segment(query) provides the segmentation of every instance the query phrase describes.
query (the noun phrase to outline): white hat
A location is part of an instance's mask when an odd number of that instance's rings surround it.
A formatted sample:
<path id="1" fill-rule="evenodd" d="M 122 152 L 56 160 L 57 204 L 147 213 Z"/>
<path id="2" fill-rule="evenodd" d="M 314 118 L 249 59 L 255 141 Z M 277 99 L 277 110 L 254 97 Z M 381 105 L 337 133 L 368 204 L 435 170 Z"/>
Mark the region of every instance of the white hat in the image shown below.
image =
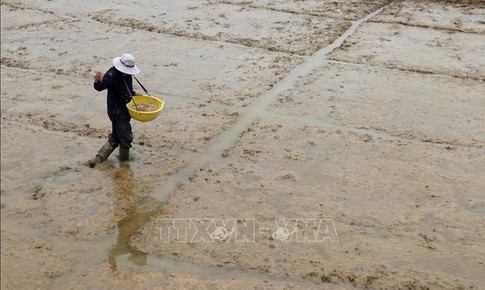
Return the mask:
<path id="1" fill-rule="evenodd" d="M 121 56 L 122 57 L 117 57 L 113 59 L 113 64 L 114 66 L 117 70 L 130 75 L 139 74 L 140 72 L 139 68 L 136 66 L 135 57 L 130 54 L 126 53 Z"/>

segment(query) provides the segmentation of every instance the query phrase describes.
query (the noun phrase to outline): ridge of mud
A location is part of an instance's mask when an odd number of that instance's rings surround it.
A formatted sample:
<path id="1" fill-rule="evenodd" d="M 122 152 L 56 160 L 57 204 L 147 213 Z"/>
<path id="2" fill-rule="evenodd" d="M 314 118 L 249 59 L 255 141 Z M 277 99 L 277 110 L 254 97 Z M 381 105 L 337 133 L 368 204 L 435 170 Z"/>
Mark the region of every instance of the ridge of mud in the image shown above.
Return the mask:
<path id="1" fill-rule="evenodd" d="M 91 73 L 87 71 L 79 65 L 73 67 L 70 71 L 58 68 L 49 68 L 45 71 L 40 71 L 36 68 L 31 66 L 31 62 L 27 60 L 17 59 L 10 57 L 1 57 L 0 65 L 10 68 L 22 69 L 24 70 L 33 71 L 41 73 L 50 73 L 55 75 L 59 75 L 73 77 L 78 77 L 80 76 L 86 79 L 90 77 Z M 29 27 L 36 26 L 34 25 L 30 25 Z"/>
<path id="2" fill-rule="evenodd" d="M 36 126 L 41 127 L 46 130 L 57 132 L 68 132 L 80 136 L 101 139 L 106 138 L 110 132 L 110 129 L 91 128 L 88 124 L 80 125 L 57 118 L 57 114 L 46 115 L 40 112 L 37 113 L 31 112 L 26 113 L 19 113 L 11 118 L 13 122 L 22 125 L 27 122 L 26 126 Z M 212 126 L 207 127 L 204 133 L 210 133 L 201 137 L 195 136 L 191 139 L 187 140 L 182 139 L 178 139 L 173 135 L 180 131 L 172 127 L 178 124 L 173 122 L 166 133 L 175 133 L 160 136 L 160 141 L 156 143 L 150 141 L 154 138 L 155 131 L 148 133 L 141 133 L 135 137 L 134 143 L 144 147 L 153 148 L 168 148 L 186 150 L 192 152 L 198 152 L 200 147 L 209 143 L 213 138 L 219 134 L 219 130 L 223 130 L 223 128 L 219 128 Z M 224 116 L 231 125 L 237 117 L 237 113 L 226 113 Z M 4 116 L 1 121 L 6 121 Z"/>
<path id="3" fill-rule="evenodd" d="M 36 113 L 29 112 L 25 113 L 19 113 L 15 115 L 14 120 L 17 121 L 28 120 L 29 123 L 33 125 L 40 126 L 47 130 L 55 131 L 60 132 L 69 132 L 77 134 L 80 136 L 103 138 L 109 134 L 109 130 L 107 129 L 90 128 L 89 125 L 79 126 L 81 125 L 73 123 L 66 121 L 60 120 L 56 118 L 57 114 L 51 114 L 47 116 L 42 113 Z"/>
<path id="4" fill-rule="evenodd" d="M 483 34 L 483 32 L 472 29 L 455 28 L 435 26 L 423 24 L 418 24 L 395 20 L 390 21 L 388 20 L 372 20 L 368 22 L 370 22 L 374 23 L 393 24 L 397 24 L 410 27 L 422 28 L 427 29 L 438 30 L 453 33 L 460 33 L 479 34 Z"/>
<path id="5" fill-rule="evenodd" d="M 189 32 L 185 30 L 179 30 L 172 28 L 160 28 L 140 20 L 129 18 L 117 18 L 113 15 L 105 15 L 98 13 L 92 16 L 92 19 L 101 23 L 109 25 L 115 25 L 121 27 L 147 31 L 162 34 L 172 35 L 173 36 L 199 40 L 228 43 L 235 45 L 239 45 L 251 48 L 263 49 L 272 52 L 284 53 L 299 56 L 305 56 L 310 55 L 313 51 L 318 50 L 318 42 L 309 48 L 295 49 L 285 49 L 284 45 L 276 43 L 271 37 L 267 37 L 258 40 L 245 37 L 240 37 L 232 36 L 222 32 L 218 32 L 216 35 L 212 36 L 207 35 L 200 32 Z"/>
<path id="6" fill-rule="evenodd" d="M 55 23 L 60 21 L 64 21 L 66 19 L 56 19 L 54 20 L 48 20 L 40 22 L 34 23 L 25 24 L 17 26 L 12 26 L 7 28 L 10 29 L 15 29 L 19 30 L 24 29 L 31 27 L 42 25 L 54 24 Z"/>
<path id="7" fill-rule="evenodd" d="M 406 72 L 426 75 L 430 75 L 446 77 L 461 79 L 466 80 L 481 81 L 485 81 L 485 77 L 473 76 L 463 73 L 462 74 L 458 73 L 450 73 L 442 71 L 429 70 L 414 68 L 410 68 L 402 67 L 394 65 L 387 64 L 383 65 L 375 65 L 371 63 L 367 63 L 364 61 L 351 60 L 353 61 L 343 60 L 331 57 L 329 57 L 329 60 L 338 63 L 345 63 L 359 65 L 374 67 L 379 67 L 381 66 L 387 69 L 396 70 Z M 344 50 L 346 46 L 349 47 L 352 45 L 346 44 L 342 46 Z"/>
<path id="8" fill-rule="evenodd" d="M 485 2 L 482 0 L 397 0 L 396 2 L 408 2 L 414 3 L 412 2 L 419 3 L 429 3 L 446 4 L 450 4 L 459 7 L 471 7 L 468 5 L 477 5 L 473 7 L 480 8 L 485 8 Z"/>
<path id="9" fill-rule="evenodd" d="M 52 11 L 45 9 L 35 8 L 21 5 L 16 3 L 12 3 L 4 1 L 3 0 L 0 4 L 10 8 L 15 11 L 18 10 L 28 10 L 37 11 L 48 14 L 54 15 L 56 14 Z"/>
<path id="10" fill-rule="evenodd" d="M 169 29 L 159 28 L 139 20 L 131 18 L 115 18 L 112 16 L 105 16 L 101 14 L 95 14 L 92 19 L 101 23 L 111 25 L 115 25 L 120 27 L 131 28 L 137 30 L 144 30 L 149 32 L 153 32 L 161 34 L 165 34 L 174 36 L 206 41 L 225 42 L 231 44 L 244 46 L 252 48 L 257 48 L 275 52 L 299 55 L 299 56 L 303 56 L 306 54 L 297 53 L 287 50 L 277 48 L 267 44 L 265 45 L 257 44 L 262 42 L 248 38 L 239 38 L 235 37 L 222 40 L 218 38 L 223 34 L 218 32 L 217 36 L 208 36 L 198 32 L 187 33 L 186 31 L 181 31 L 173 29 Z"/>
<path id="11" fill-rule="evenodd" d="M 468 143 L 462 142 L 455 140 L 449 140 L 442 138 L 436 138 L 428 137 L 422 134 L 419 134 L 415 132 L 392 132 L 383 128 L 363 127 L 358 128 L 364 130 L 372 129 L 387 135 L 412 141 L 416 141 L 424 143 L 427 143 L 435 145 L 443 145 L 448 150 L 457 150 L 453 146 L 472 148 L 480 149 L 485 148 L 485 144 L 477 140 L 471 139 L 472 143 Z"/>
<path id="12" fill-rule="evenodd" d="M 256 1 L 248 1 L 214 0 L 209 0 L 209 4 L 222 4 L 233 5 L 241 7 L 242 9 L 246 8 L 261 9 L 271 11 L 293 14 L 311 16 L 331 18 L 348 20 L 352 21 L 363 16 L 372 12 L 383 6 L 387 5 L 393 1 L 391 0 L 384 0 L 374 4 L 367 8 L 357 12 L 353 12 L 351 8 L 347 8 L 347 10 L 341 15 L 337 15 L 331 12 L 316 11 L 309 11 L 302 9 L 289 8 L 275 7 L 273 3 L 264 5 L 266 4 L 253 3 Z M 335 6 L 332 11 L 337 10 L 338 5 L 348 4 L 344 2 L 333 1 L 330 3 Z M 355 3 L 361 4 L 361 1 L 355 1 Z M 354 14 L 351 16 L 346 16 L 349 14 Z"/>
<path id="13" fill-rule="evenodd" d="M 222 4 L 239 6 L 245 8 L 249 7 L 249 8 L 265 10 L 284 13 L 300 15 L 307 16 L 326 17 L 330 18 L 334 18 L 335 16 L 329 13 L 304 12 L 296 10 L 281 8 L 270 7 L 260 4 L 255 4 L 250 2 L 248 3 L 243 2 L 241 3 L 235 3 L 230 1 L 224 0 L 220 1 L 210 2 L 210 4 Z M 353 20 L 353 18 L 349 17 L 345 17 L 342 19 L 349 20 Z"/>
<path id="14" fill-rule="evenodd" d="M 7 67 L 12 68 L 26 69 L 30 69 L 30 61 L 25 60 L 21 60 L 8 57 L 1 57 L 1 59 L 0 64 Z"/>

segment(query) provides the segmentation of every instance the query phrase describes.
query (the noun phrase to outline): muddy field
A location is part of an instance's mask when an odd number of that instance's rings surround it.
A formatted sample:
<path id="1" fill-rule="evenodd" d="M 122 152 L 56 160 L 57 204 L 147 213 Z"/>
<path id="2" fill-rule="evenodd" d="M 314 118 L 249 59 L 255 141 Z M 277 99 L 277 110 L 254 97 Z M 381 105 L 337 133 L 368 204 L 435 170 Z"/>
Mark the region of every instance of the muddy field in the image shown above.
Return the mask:
<path id="1" fill-rule="evenodd" d="M 127 1 L 4 0 L 1 9 L 1 289 L 481 289 L 485 283 L 485 85 L 485 6 L 482 1 L 355 1 L 239 0 Z M 142 71 L 139 78 L 151 93 L 166 102 L 160 118 L 148 123 L 133 122 L 134 140 L 130 162 L 121 164 L 115 154 L 94 170 L 84 165 L 104 142 L 112 127 L 106 114 L 106 94 L 92 89 L 93 73 L 109 69 L 112 58 L 126 52 L 134 54 Z"/>

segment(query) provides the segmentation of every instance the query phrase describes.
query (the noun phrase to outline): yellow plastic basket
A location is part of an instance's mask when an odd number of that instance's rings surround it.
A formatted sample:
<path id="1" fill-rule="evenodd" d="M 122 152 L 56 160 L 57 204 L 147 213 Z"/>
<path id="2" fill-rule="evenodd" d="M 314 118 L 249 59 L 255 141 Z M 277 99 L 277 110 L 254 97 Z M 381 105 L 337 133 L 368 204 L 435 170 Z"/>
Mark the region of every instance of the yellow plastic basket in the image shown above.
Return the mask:
<path id="1" fill-rule="evenodd" d="M 146 122 L 151 121 L 157 118 L 162 110 L 164 105 L 163 101 L 153 96 L 147 95 L 134 95 L 133 98 L 135 102 L 132 100 L 128 103 L 126 105 L 128 109 L 130 116 L 134 119 L 142 122 Z M 154 111 L 145 112 L 143 111 L 137 111 L 134 107 L 134 103 L 138 104 L 137 105 L 149 103 L 156 105 L 158 109 Z"/>

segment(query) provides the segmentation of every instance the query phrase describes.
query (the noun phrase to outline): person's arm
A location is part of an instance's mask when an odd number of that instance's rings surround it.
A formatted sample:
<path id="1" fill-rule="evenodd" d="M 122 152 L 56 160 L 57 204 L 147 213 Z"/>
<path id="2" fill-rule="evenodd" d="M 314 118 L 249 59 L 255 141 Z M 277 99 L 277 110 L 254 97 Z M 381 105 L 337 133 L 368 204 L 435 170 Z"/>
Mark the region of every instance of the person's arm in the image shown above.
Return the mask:
<path id="1" fill-rule="evenodd" d="M 113 80 L 113 78 L 112 71 L 108 71 L 107 73 L 103 75 L 101 72 L 97 72 L 94 78 L 95 78 L 94 85 L 94 89 L 100 92 L 101 91 L 108 88 L 111 84 Z"/>
<path id="2" fill-rule="evenodd" d="M 103 83 L 103 81 L 104 75 L 100 72 L 96 72 L 95 76 L 94 77 L 94 89 L 98 91 L 101 91 L 107 88 Z"/>

